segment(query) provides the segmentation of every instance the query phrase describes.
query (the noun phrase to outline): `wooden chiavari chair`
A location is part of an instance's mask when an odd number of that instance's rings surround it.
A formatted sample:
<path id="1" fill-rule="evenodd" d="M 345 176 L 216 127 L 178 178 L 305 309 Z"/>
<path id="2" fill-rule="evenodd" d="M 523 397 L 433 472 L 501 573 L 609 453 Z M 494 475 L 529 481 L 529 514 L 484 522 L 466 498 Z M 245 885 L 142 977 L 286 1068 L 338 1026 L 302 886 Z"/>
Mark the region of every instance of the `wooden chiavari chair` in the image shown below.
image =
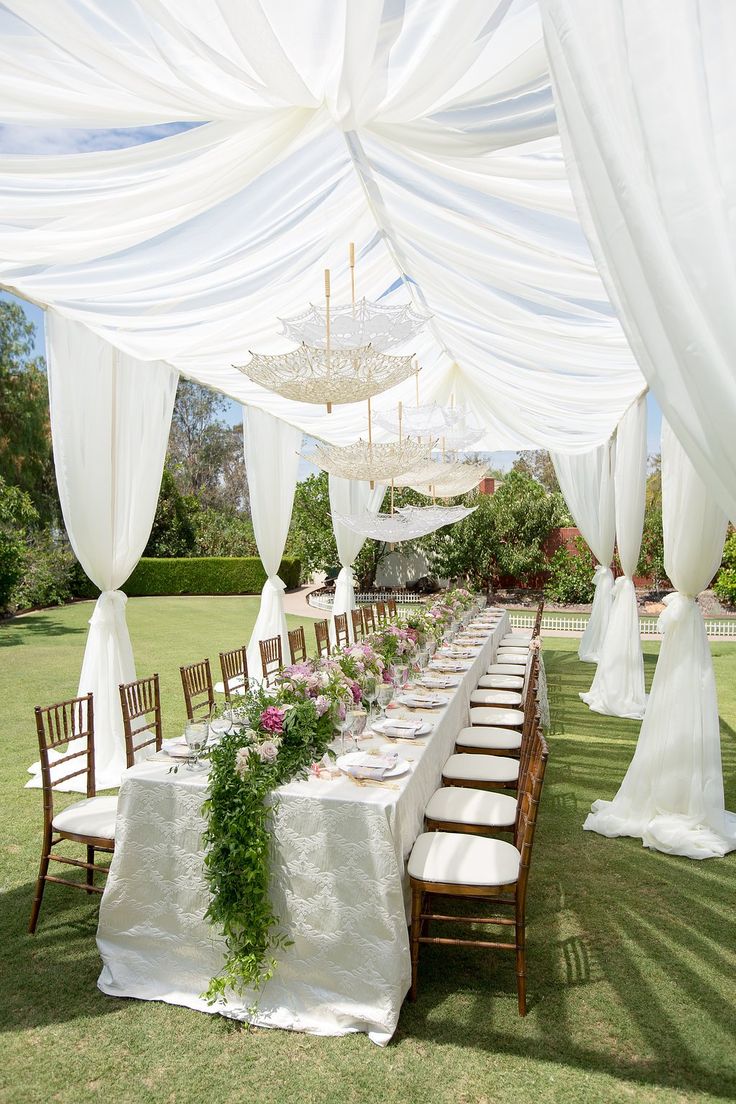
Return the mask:
<path id="1" fill-rule="evenodd" d="M 327 658 L 330 654 L 329 624 L 327 620 L 315 621 L 315 633 L 317 648 L 317 654 L 318 658 Z"/>
<path id="2" fill-rule="evenodd" d="M 534 836 L 548 753 L 546 742 L 542 739 L 537 745 L 519 797 L 513 844 L 499 839 L 453 832 L 427 832 L 418 837 L 409 859 L 408 868 L 412 897 L 410 938 L 412 973 L 410 1000 L 417 1000 L 419 953 L 421 944 L 472 946 L 497 950 L 511 950 L 515 955 L 519 1015 L 526 1016 L 526 974 L 525 911 L 528 879 Z M 434 922 L 485 924 L 512 931 L 513 940 L 489 940 L 437 937 L 430 934 L 430 925 Z M 485 901 L 497 906 L 492 916 L 449 915 L 432 911 L 434 898 L 440 896 L 465 901 Z"/>
<path id="3" fill-rule="evenodd" d="M 358 608 L 351 611 L 351 618 L 354 642 L 357 642 L 363 638 L 364 634 L 362 611 Z"/>
<path id="4" fill-rule="evenodd" d="M 46 707 L 35 707 L 35 715 L 41 766 L 44 826 L 41 860 L 29 924 L 29 933 L 35 932 L 46 883 L 53 882 L 100 895 L 103 889 L 94 885 L 94 873 L 108 874 L 106 868 L 95 864 L 95 851 L 110 853 L 114 850 L 115 821 L 118 797 L 96 796 L 93 697 L 92 693 Z M 63 782 L 85 775 L 86 798 L 76 802 L 59 812 L 54 813 L 54 790 Z M 50 861 L 85 869 L 87 882 L 81 883 L 48 874 Z M 70 841 L 86 847 L 86 862 L 54 853 L 54 848 L 63 841 Z M 67 752 L 58 752 L 65 745 Z"/>
<path id="5" fill-rule="evenodd" d="M 215 702 L 210 663 L 209 658 L 180 667 L 180 672 L 184 696 L 187 719 L 191 722 L 206 719 L 212 711 Z"/>
<path id="6" fill-rule="evenodd" d="M 222 687 L 226 701 L 231 702 L 233 696 L 243 696 L 248 688 L 249 681 L 247 657 L 247 645 L 219 654 L 222 677 Z"/>
<path id="7" fill-rule="evenodd" d="M 349 643 L 348 619 L 346 613 L 334 615 L 335 643 L 336 648 L 347 647 Z"/>
<path id="8" fill-rule="evenodd" d="M 153 747 L 155 751 L 160 751 L 162 746 L 163 732 L 160 700 L 159 677 L 157 673 L 152 676 L 131 683 L 119 685 L 126 754 L 126 767 L 132 767 L 136 760 L 136 754 L 147 747 Z"/>
<path id="9" fill-rule="evenodd" d="M 375 603 L 376 619 L 379 626 L 384 626 L 387 622 L 387 611 L 386 604 L 382 601 L 378 601 Z"/>
<path id="10" fill-rule="evenodd" d="M 282 646 L 281 635 L 259 641 L 263 677 L 267 684 L 277 675 L 282 668 L 283 664 Z"/>
<path id="11" fill-rule="evenodd" d="M 375 614 L 372 605 L 365 605 L 362 609 L 362 613 L 364 629 L 364 635 L 369 635 L 376 632 Z"/>
<path id="12" fill-rule="evenodd" d="M 307 650 L 303 625 L 295 629 L 289 630 L 288 635 L 291 664 L 301 663 L 307 660 Z"/>
<path id="13" fill-rule="evenodd" d="M 388 617 L 392 619 L 397 619 L 397 602 L 393 599 L 387 599 L 387 607 Z"/>

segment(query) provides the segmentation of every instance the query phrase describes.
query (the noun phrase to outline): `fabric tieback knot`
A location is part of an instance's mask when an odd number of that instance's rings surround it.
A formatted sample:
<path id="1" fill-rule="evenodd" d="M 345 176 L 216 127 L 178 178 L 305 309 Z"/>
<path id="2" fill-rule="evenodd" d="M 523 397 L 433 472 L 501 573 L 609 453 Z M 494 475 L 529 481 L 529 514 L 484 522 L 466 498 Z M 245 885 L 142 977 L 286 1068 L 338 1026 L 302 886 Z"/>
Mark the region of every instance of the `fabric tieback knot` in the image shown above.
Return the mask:
<path id="1" fill-rule="evenodd" d="M 286 585 L 277 574 L 272 576 L 269 576 L 264 584 L 262 593 L 265 593 L 268 589 L 276 593 L 285 591 Z"/>
<path id="2" fill-rule="evenodd" d="M 104 628 L 113 628 L 119 617 L 125 615 L 125 609 L 128 599 L 126 594 L 119 590 L 103 590 L 98 598 L 89 622 L 92 626 Z"/>
<path id="3" fill-rule="evenodd" d="M 665 608 L 659 616 L 657 624 L 657 631 L 664 634 L 668 629 L 692 616 L 698 609 L 696 598 L 679 592 L 675 592 L 666 596 L 663 600 Z"/>
<path id="4" fill-rule="evenodd" d="M 612 576 L 611 567 L 600 564 L 595 567 L 593 578 L 594 584 L 597 587 L 607 579 Z"/>

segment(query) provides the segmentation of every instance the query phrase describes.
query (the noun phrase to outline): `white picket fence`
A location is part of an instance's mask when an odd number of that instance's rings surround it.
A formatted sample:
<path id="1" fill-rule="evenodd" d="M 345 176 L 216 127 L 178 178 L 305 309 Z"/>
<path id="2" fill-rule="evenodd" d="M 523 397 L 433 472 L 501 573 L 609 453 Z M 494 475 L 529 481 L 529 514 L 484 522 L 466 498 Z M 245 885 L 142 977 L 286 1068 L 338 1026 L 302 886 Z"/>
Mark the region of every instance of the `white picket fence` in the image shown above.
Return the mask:
<path id="1" fill-rule="evenodd" d="M 543 613 L 542 630 L 558 630 L 582 633 L 588 625 L 589 614 L 567 615 L 553 611 Z M 730 618 L 705 618 L 706 632 L 709 639 L 719 639 L 736 640 L 736 617 Z M 535 620 L 535 611 L 508 610 L 512 628 L 532 628 Z M 643 637 L 657 636 L 657 616 L 640 616 L 640 632 Z"/>

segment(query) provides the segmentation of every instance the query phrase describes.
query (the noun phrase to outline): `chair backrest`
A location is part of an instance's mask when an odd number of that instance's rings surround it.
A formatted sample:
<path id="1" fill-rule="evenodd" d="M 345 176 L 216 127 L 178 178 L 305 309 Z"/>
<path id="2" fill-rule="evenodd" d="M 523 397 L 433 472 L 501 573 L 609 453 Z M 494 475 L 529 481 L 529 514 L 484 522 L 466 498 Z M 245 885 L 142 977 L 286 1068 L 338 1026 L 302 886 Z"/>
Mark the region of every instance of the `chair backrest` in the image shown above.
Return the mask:
<path id="1" fill-rule="evenodd" d="M 536 614 L 535 621 L 532 633 L 532 638 L 540 637 L 542 620 L 544 609 L 544 598 L 542 598 L 539 603 Z"/>
<path id="2" fill-rule="evenodd" d="M 367 605 L 362 607 L 362 614 L 365 634 L 367 635 L 375 632 L 376 627 L 374 611 L 372 605 Z"/>
<path id="3" fill-rule="evenodd" d="M 95 796 L 95 767 L 93 694 L 66 700 L 47 707 L 34 707 L 40 755 L 41 773 L 44 798 L 44 819 L 49 831 L 53 817 L 53 789 L 69 779 L 85 775 L 87 797 Z M 48 756 L 51 751 L 58 752 L 52 764 Z M 70 745 L 66 753 L 57 750 L 64 745 Z M 66 763 L 73 769 L 67 770 Z"/>
<path id="4" fill-rule="evenodd" d="M 126 767 L 132 767 L 135 762 L 136 753 L 147 747 L 154 747 L 155 751 L 161 750 L 163 734 L 159 682 L 159 677 L 157 673 L 152 676 L 119 686 L 126 755 Z"/>
<path id="5" fill-rule="evenodd" d="M 364 632 L 362 611 L 359 609 L 355 609 L 351 611 L 351 616 L 353 635 L 353 640 L 356 642 L 363 638 Z"/>
<path id="6" fill-rule="evenodd" d="M 382 601 L 375 602 L 376 619 L 379 625 L 385 625 L 387 621 L 387 613 L 386 604 Z"/>
<path id="7" fill-rule="evenodd" d="M 329 628 L 327 620 L 315 621 L 315 632 L 317 648 L 317 654 L 319 658 L 327 657 L 330 653 L 330 649 Z"/>
<path id="8" fill-rule="evenodd" d="M 345 647 L 349 644 L 348 621 L 346 613 L 334 615 L 335 640 L 336 648 Z"/>
<path id="9" fill-rule="evenodd" d="M 249 679 L 247 657 L 247 645 L 242 646 L 224 653 L 219 653 L 225 699 L 229 702 L 234 692 L 240 689 L 247 689 Z"/>
<path id="10" fill-rule="evenodd" d="M 279 635 L 265 640 L 260 640 L 259 643 L 263 676 L 266 682 L 270 682 L 273 677 L 278 674 L 283 665 L 282 645 L 281 636 Z"/>
<path id="11" fill-rule="evenodd" d="M 388 599 L 387 604 L 388 616 L 391 618 L 397 618 L 397 602 L 393 599 Z"/>
<path id="12" fill-rule="evenodd" d="M 214 693 L 209 658 L 180 667 L 180 671 L 184 695 L 187 720 L 192 721 L 199 719 L 196 714 L 209 715 L 214 706 Z"/>
<path id="13" fill-rule="evenodd" d="M 293 664 L 300 663 L 306 660 L 307 653 L 304 629 L 301 625 L 295 629 L 288 631 L 288 636 L 290 652 L 290 662 Z"/>
<path id="14" fill-rule="evenodd" d="M 517 887 L 517 903 L 522 909 L 524 904 L 533 843 L 548 756 L 548 748 L 535 717 L 533 728 L 532 748 L 528 770 L 518 793 L 517 814 L 514 835 L 514 843 L 521 855 L 520 869 Z"/>

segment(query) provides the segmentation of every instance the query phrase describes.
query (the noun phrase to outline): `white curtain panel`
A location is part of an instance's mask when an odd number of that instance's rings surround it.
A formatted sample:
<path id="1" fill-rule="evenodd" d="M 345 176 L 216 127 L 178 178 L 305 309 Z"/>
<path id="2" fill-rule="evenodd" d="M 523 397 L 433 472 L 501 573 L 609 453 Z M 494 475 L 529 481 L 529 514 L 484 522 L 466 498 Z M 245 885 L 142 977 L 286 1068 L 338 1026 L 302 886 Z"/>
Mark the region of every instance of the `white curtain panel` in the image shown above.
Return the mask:
<path id="1" fill-rule="evenodd" d="M 646 703 L 643 663 L 637 602 L 633 578 L 640 550 L 644 518 L 647 468 L 646 429 L 646 401 L 643 395 L 626 412 L 617 429 L 614 487 L 617 544 L 623 575 L 614 583 L 614 597 L 606 633 L 600 648 L 598 666 L 590 690 L 580 696 L 592 710 L 604 714 L 639 719 L 643 717 Z"/>
<path id="2" fill-rule="evenodd" d="M 332 617 L 330 625 L 331 638 L 334 642 L 334 618 L 336 614 L 347 613 L 356 608 L 352 567 L 366 539 L 349 529 L 335 518 L 335 514 L 353 515 L 367 513 L 376 514 L 380 509 L 385 493 L 385 485 L 376 485 L 372 490 L 369 482 L 345 479 L 328 475 L 330 507 L 333 518 L 333 527 L 341 569 L 336 582 Z M 352 627 L 349 620 L 348 631 L 352 638 Z"/>
<path id="3" fill-rule="evenodd" d="M 614 484 L 615 440 L 611 440 L 587 453 L 571 454 L 552 453 L 551 456 L 563 495 L 575 522 L 599 563 L 594 572 L 595 589 L 591 615 L 579 645 L 578 654 L 581 661 L 598 663 L 601 646 L 606 634 L 613 600 L 613 576 L 610 566 L 613 556 L 615 537 Z"/>
<path id="4" fill-rule="evenodd" d="M 732 446 L 736 412 L 736 202 L 736 65 L 736 4 L 724 0 L 541 0 L 561 136 L 577 206 L 600 270 L 643 373 L 671 425 L 707 487 L 730 517 L 736 519 L 736 449 Z"/>
<path id="5" fill-rule="evenodd" d="M 720 856 L 736 848 L 736 815 L 725 810 L 720 746 L 718 707 L 710 649 L 696 595 L 709 584 L 720 563 L 727 522 L 726 517 L 695 470 L 668 424 L 662 423 L 663 516 L 666 570 L 677 591 L 668 597 L 658 626 L 664 637 L 634 758 L 613 801 L 596 801 L 583 827 L 608 836 L 640 836 L 647 847 L 696 859 Z"/>
<path id="6" fill-rule="evenodd" d="M 422 398 L 466 403 L 486 429 L 481 450 L 545 447 L 584 452 L 606 440 L 643 382 L 580 228 L 559 142 L 539 10 L 526 0 L 412 0 L 395 5 L 379 0 L 306 0 L 298 4 L 227 0 L 116 0 L 113 16 L 101 18 L 98 0 L 7 0 L 0 10 L 0 122 L 23 126 L 22 138 L 32 150 L 36 127 L 129 127 L 174 123 L 197 124 L 189 130 L 122 150 L 0 157 L 0 284 L 89 325 L 125 351 L 146 360 L 164 359 L 186 375 L 338 444 L 365 434 L 365 404 L 339 406 L 328 419 L 321 407 L 291 402 L 252 383 L 233 366 L 247 363 L 251 350 L 277 353 L 290 347 L 278 320 L 322 299 L 322 268 L 331 267 L 334 300 L 348 300 L 347 242 L 357 243 L 357 295 L 414 303 L 433 316 L 425 333 L 406 351 L 420 357 Z M 414 381 L 393 388 L 387 403 L 414 402 Z M 82 146 L 89 137 L 76 129 L 71 137 Z"/>
<path id="7" fill-rule="evenodd" d="M 126 595 L 120 590 L 141 556 L 149 536 L 157 504 L 178 378 L 176 372 L 163 363 L 142 363 L 122 353 L 87 328 L 49 311 L 45 320 L 52 438 L 57 482 L 65 526 L 74 551 L 83 568 L 101 592 L 91 618 L 78 689 L 79 694 L 94 693 L 96 780 L 98 789 L 117 786 L 126 764 L 118 685 L 137 678 L 125 613 Z M 82 789 L 74 779 L 70 789 Z"/>
<path id="8" fill-rule="evenodd" d="M 281 636 L 284 661 L 288 661 L 289 652 L 288 633 L 283 598 L 285 585 L 278 575 L 290 524 L 299 465 L 302 435 L 300 431 L 260 409 L 248 407 L 244 409 L 244 450 L 252 520 L 257 547 L 267 578 L 262 590 L 259 611 L 247 649 L 248 668 L 253 677 L 259 678 L 262 670 L 259 641 L 277 636 Z"/>

